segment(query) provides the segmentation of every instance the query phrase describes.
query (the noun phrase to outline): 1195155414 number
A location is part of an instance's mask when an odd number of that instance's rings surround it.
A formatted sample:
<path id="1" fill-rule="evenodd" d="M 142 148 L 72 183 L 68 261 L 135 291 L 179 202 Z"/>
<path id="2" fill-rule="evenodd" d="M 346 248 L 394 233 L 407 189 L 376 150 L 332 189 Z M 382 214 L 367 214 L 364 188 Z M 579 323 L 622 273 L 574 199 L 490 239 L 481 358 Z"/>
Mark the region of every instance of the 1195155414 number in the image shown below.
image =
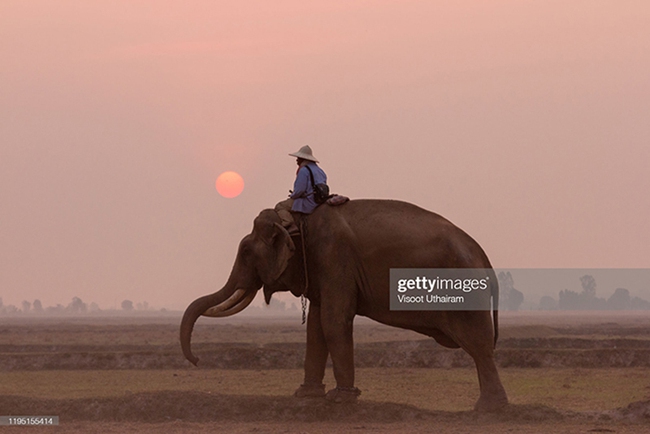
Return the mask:
<path id="1" fill-rule="evenodd" d="M 59 416 L 0 416 L 0 426 L 36 426 L 59 425 Z"/>

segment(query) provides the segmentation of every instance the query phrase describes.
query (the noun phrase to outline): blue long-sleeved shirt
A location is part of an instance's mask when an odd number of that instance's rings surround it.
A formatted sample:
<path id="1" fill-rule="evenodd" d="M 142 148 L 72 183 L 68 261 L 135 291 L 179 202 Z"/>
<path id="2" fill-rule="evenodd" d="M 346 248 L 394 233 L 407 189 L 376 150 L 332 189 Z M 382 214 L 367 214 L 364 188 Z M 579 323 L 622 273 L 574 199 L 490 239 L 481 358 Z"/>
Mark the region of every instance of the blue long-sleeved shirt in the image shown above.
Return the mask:
<path id="1" fill-rule="evenodd" d="M 314 199 L 313 188 L 310 177 L 310 174 L 307 168 L 303 166 L 299 170 L 294 183 L 293 192 L 290 196 L 294 201 L 292 208 L 293 211 L 309 214 L 313 212 L 318 205 Z M 327 183 L 327 177 L 324 171 L 313 162 L 307 164 L 313 173 L 315 184 Z"/>

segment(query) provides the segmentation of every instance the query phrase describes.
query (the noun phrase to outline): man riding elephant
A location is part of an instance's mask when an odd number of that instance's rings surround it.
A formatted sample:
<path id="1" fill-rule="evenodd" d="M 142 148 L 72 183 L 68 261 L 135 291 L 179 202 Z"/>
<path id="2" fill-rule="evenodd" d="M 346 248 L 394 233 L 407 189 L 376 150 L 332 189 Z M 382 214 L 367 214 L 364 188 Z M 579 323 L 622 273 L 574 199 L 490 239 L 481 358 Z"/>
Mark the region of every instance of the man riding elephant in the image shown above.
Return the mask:
<path id="1" fill-rule="evenodd" d="M 327 183 L 327 177 L 324 171 L 317 165 L 318 161 L 314 156 L 310 146 L 306 145 L 296 152 L 288 155 L 295 157 L 298 168 L 295 179 L 293 189 L 290 193 L 289 198 L 279 203 L 275 206 L 275 210 L 281 218 L 283 227 L 285 227 L 290 235 L 295 235 L 300 232 L 291 213 L 294 212 L 305 214 L 311 214 L 319 204 L 316 200 L 316 194 L 315 189 L 316 185 Z"/>

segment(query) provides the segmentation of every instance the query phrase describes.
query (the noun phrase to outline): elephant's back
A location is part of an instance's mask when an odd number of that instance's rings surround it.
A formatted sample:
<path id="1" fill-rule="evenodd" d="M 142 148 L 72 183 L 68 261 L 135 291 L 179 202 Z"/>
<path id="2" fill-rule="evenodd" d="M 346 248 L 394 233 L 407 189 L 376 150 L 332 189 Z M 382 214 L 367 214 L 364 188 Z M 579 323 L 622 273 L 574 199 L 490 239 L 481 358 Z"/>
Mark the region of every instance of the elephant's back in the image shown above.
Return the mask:
<path id="1" fill-rule="evenodd" d="M 399 200 L 365 199 L 355 199 L 337 207 L 328 206 L 329 209 L 323 211 L 339 213 L 347 221 L 358 229 L 368 226 L 383 227 L 381 228 L 392 227 L 399 233 L 406 231 L 420 230 L 424 226 L 428 232 L 434 227 L 439 228 L 445 227 L 456 228 L 451 222 L 442 216 L 413 204 Z"/>
<path id="2" fill-rule="evenodd" d="M 351 200 L 345 204 L 345 211 L 351 214 L 362 214 L 368 217 L 374 215 L 385 215 L 394 213 L 408 215 L 419 215 L 424 218 L 445 219 L 440 215 L 411 203 L 403 201 L 390 199 L 358 199 Z"/>
<path id="3" fill-rule="evenodd" d="M 490 267 L 489 261 L 480 245 L 464 231 L 442 216 L 410 203 L 396 200 L 359 199 L 350 201 L 338 207 L 329 207 L 318 213 L 328 220 L 343 220 L 353 235 L 364 257 L 368 260 L 389 260 L 392 267 L 397 268 L 401 262 L 408 268 L 419 266 L 425 268 L 464 267 Z"/>

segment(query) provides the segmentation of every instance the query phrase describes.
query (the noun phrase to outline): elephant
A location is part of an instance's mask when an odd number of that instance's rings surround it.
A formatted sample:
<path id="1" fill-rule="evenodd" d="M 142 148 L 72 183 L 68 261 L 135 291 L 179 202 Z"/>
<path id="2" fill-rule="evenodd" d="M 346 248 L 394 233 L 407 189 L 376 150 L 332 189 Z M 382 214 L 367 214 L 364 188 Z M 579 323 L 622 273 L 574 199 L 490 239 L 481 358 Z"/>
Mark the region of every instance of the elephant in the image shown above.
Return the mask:
<path id="1" fill-rule="evenodd" d="M 498 336 L 498 284 L 495 276 L 491 281 L 492 317 L 489 310 L 465 311 L 405 311 L 389 310 L 389 273 L 391 268 L 484 268 L 494 273 L 487 255 L 475 240 L 444 217 L 409 203 L 395 200 L 357 199 L 338 206 L 321 205 L 312 214 L 305 216 L 306 232 L 304 239 L 290 236 L 274 209 L 265 209 L 255 218 L 252 231 L 241 240 L 232 270 L 224 287 L 215 293 L 198 298 L 190 304 L 184 313 L 180 328 L 180 340 L 184 356 L 196 366 L 198 359 L 191 351 L 191 336 L 194 325 L 199 316 L 224 317 L 236 314 L 247 307 L 262 286 L 266 304 L 270 302 L 272 294 L 278 291 L 289 291 L 298 298 L 308 286 L 309 311 L 307 315 L 304 381 L 293 395 L 299 397 L 323 397 L 332 402 L 355 402 L 360 392 L 356 387 L 353 348 L 353 322 L 355 315 L 361 315 L 387 325 L 412 330 L 433 338 L 444 347 L 464 349 L 473 359 L 478 373 L 480 395 L 474 407 L 478 411 L 495 411 L 507 405 L 508 399 L 494 362 L 494 349 Z M 325 393 L 323 382 L 328 354 L 331 359 L 337 387 Z"/>

